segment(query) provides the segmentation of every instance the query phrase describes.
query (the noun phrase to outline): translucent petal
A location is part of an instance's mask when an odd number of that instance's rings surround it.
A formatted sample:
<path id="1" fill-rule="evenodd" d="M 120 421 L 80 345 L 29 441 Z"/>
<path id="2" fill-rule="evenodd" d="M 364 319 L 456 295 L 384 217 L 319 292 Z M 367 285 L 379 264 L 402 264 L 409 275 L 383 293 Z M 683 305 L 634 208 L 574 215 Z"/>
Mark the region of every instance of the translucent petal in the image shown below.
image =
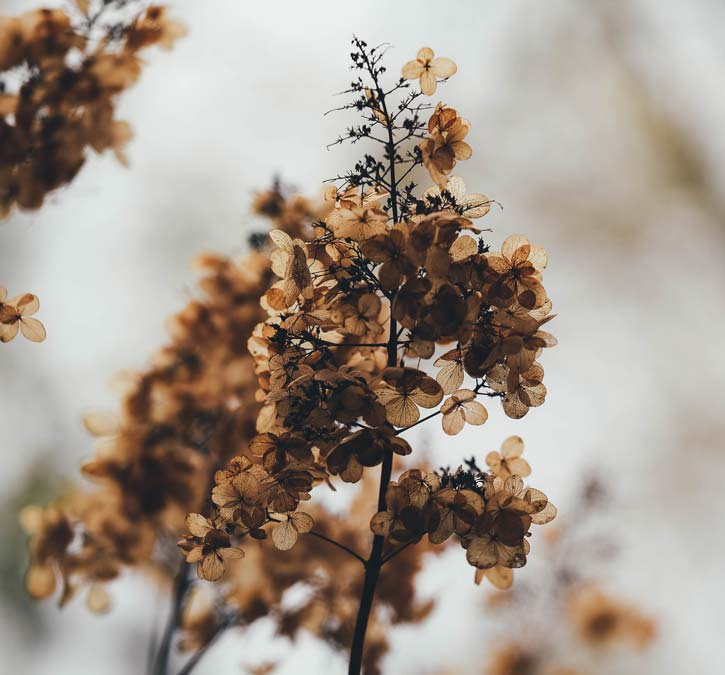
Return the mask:
<path id="1" fill-rule="evenodd" d="M 448 78 L 454 75 L 457 71 L 457 66 L 451 59 L 444 57 L 434 58 L 431 64 L 431 69 L 435 76 L 439 78 Z"/>
<path id="2" fill-rule="evenodd" d="M 290 236 L 282 230 L 276 229 L 270 231 L 269 236 L 278 248 L 292 255 L 294 252 L 293 242 Z"/>
<path id="3" fill-rule="evenodd" d="M 294 512 L 290 517 L 296 528 L 299 533 L 306 533 L 310 531 L 314 525 L 314 520 L 312 516 L 304 512 Z"/>
<path id="4" fill-rule="evenodd" d="M 203 557 L 197 568 L 197 572 L 200 577 L 209 581 L 216 581 L 224 574 L 224 563 L 222 558 L 215 551 Z"/>
<path id="5" fill-rule="evenodd" d="M 389 401 L 385 406 L 387 418 L 390 423 L 396 426 L 403 427 L 409 426 L 419 420 L 420 414 L 418 408 L 410 398 L 399 395 Z"/>
<path id="6" fill-rule="evenodd" d="M 472 401 L 463 404 L 464 415 L 466 423 L 473 425 L 482 425 L 488 420 L 488 413 L 485 407 L 480 403 L 476 401 Z"/>
<path id="7" fill-rule="evenodd" d="M 449 435 L 456 435 L 462 430 L 465 424 L 464 415 L 460 409 L 456 409 L 442 416 L 442 427 L 445 433 Z"/>
<path id="8" fill-rule="evenodd" d="M 289 550 L 296 544 L 298 537 L 298 532 L 291 520 L 286 520 L 286 521 L 275 526 L 272 532 L 272 540 L 276 548 L 284 551 Z"/>
<path id="9" fill-rule="evenodd" d="M 428 96 L 430 96 L 434 94 L 436 90 L 437 86 L 436 78 L 432 71 L 428 70 L 424 70 L 420 77 L 420 85 L 422 93 Z"/>
<path id="10" fill-rule="evenodd" d="M 418 79 L 423 72 L 424 68 L 424 64 L 417 60 L 407 62 L 402 69 L 402 75 L 405 79 L 410 80 Z"/>
<path id="11" fill-rule="evenodd" d="M 202 539 L 212 528 L 211 523 L 202 515 L 198 513 L 189 513 L 186 518 L 186 524 L 188 529 L 191 534 Z"/>
<path id="12" fill-rule="evenodd" d="M 519 249 L 524 248 L 526 252 L 524 259 L 525 260 L 529 253 L 530 249 L 530 245 L 528 240 L 524 235 L 514 234 L 506 238 L 502 246 L 502 253 L 508 260 L 513 261 L 514 256 Z"/>
<path id="13" fill-rule="evenodd" d="M 524 443 L 522 438 L 516 435 L 514 435 L 505 439 L 501 447 L 501 453 L 503 457 L 507 459 L 519 457 L 523 453 L 524 447 Z"/>
<path id="14" fill-rule="evenodd" d="M 21 296 L 15 303 L 19 313 L 24 316 L 29 316 L 35 314 L 39 308 L 39 300 L 37 296 L 28 293 Z"/>

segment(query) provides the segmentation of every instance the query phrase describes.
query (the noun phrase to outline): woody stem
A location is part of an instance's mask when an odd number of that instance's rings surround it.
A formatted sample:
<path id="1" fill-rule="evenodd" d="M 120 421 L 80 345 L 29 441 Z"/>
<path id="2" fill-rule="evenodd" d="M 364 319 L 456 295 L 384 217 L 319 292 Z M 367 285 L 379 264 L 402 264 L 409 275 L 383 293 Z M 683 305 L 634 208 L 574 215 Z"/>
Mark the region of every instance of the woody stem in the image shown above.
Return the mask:
<path id="1" fill-rule="evenodd" d="M 168 671 L 173 637 L 181 622 L 184 600 L 191 583 L 190 567 L 182 557 L 178 571 L 174 580 L 173 597 L 171 609 L 154 661 L 151 671 L 151 675 L 167 675 Z"/>
<path id="2" fill-rule="evenodd" d="M 360 675 L 362 666 L 365 636 L 383 558 L 384 536 L 374 535 L 370 556 L 365 565 L 365 575 L 350 653 L 349 675 Z M 355 38 L 356 45 L 363 56 L 368 71 L 372 79 L 383 114 L 386 120 L 387 137 L 386 152 L 390 167 L 390 201 L 394 225 L 398 223 L 398 200 L 396 176 L 396 149 L 394 135 L 394 121 L 388 112 L 385 93 L 379 83 L 375 68 L 359 41 Z M 384 453 L 381 471 L 377 511 L 386 510 L 386 494 L 392 471 L 393 455 L 391 448 Z M 398 346 L 397 323 L 392 315 L 393 293 L 385 295 L 390 302 L 391 316 L 389 323 L 389 334 L 387 344 L 387 366 L 396 367 Z"/>
<path id="3" fill-rule="evenodd" d="M 360 675 L 362 664 L 365 636 L 378 578 L 383 561 L 382 555 L 384 542 L 384 537 L 375 534 L 369 559 L 365 562 L 365 574 L 352 643 L 348 675 Z M 386 494 L 391 475 L 393 459 L 392 450 L 388 450 L 384 456 L 381 471 L 377 510 L 383 512 L 386 508 Z M 388 345 L 388 366 L 395 366 L 397 361 L 397 327 L 395 319 L 391 318 Z"/>

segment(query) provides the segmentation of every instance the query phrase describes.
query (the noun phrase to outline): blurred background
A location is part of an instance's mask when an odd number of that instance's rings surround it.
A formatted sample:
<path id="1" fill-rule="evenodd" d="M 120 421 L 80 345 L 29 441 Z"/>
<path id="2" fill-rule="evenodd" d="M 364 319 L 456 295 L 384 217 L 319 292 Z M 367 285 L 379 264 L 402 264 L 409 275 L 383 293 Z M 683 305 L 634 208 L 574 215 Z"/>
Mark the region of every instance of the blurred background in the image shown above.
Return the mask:
<path id="1" fill-rule="evenodd" d="M 725 535 L 719 496 L 725 473 L 723 402 L 725 301 L 725 4 L 717 0 L 624 0 L 604 3 L 581 0 L 460 0 L 448 3 L 370 0 L 360 3 L 217 0 L 211 4 L 182 0 L 168 4 L 190 31 L 170 54 L 153 52 L 139 83 L 121 101 L 119 115 L 135 129 L 126 170 L 111 155 L 91 158 L 71 187 L 55 194 L 40 213 L 16 214 L 0 225 L 0 280 L 12 293 L 36 292 L 49 339 L 40 346 L 20 339 L 0 349 L 0 504 L 0 648 L 4 672 L 29 674 L 141 673 L 148 629 L 167 609 L 144 579 L 127 576 L 114 585 L 115 610 L 104 617 L 90 616 L 81 600 L 60 612 L 51 602 L 35 607 L 23 594 L 24 539 L 15 515 L 22 504 L 52 498 L 66 481 L 78 481 L 78 467 L 93 447 L 80 422 L 87 409 L 115 405 L 106 381 L 121 368 L 140 367 L 165 339 L 164 318 L 182 306 L 194 290 L 189 261 L 203 249 L 242 254 L 255 223 L 247 214 L 255 190 L 267 187 L 275 173 L 304 194 L 318 195 L 322 180 L 346 168 L 360 148 L 325 148 L 349 120 L 325 113 L 349 82 L 348 57 L 353 32 L 370 43 L 392 42 L 387 62 L 393 74 L 425 44 L 456 61 L 460 72 L 436 93 L 471 121 L 474 157 L 456 170 L 473 192 L 482 192 L 502 203 L 484 221 L 496 246 L 511 232 L 521 232 L 550 251 L 545 283 L 559 317 L 550 325 L 561 344 L 542 358 L 549 394 L 546 404 L 520 421 L 509 420 L 496 405 L 484 428 L 469 427 L 452 442 L 434 425 L 421 438 L 436 463 L 457 465 L 463 456 L 483 457 L 511 433 L 523 436 L 535 486 L 543 488 L 568 522 L 576 521 L 576 497 L 586 477 L 597 474 L 609 493 L 600 521 L 619 554 L 598 573 L 604 587 L 631 601 L 658 622 L 658 639 L 648 651 L 616 659 L 591 660 L 588 673 L 722 673 Z M 458 549 L 430 561 L 420 580 L 420 596 L 437 598 L 437 609 L 425 625 L 397 629 L 385 673 L 478 673 L 502 632 Z M 243 640 L 230 630 L 194 672 L 239 672 L 241 664 L 281 659 L 280 673 L 344 672 L 343 660 L 310 637 L 291 648 L 262 620 Z M 517 583 L 539 584 L 535 537 L 531 566 L 516 574 Z M 37 2 L 0 0 L 0 13 L 13 14 L 37 7 Z"/>

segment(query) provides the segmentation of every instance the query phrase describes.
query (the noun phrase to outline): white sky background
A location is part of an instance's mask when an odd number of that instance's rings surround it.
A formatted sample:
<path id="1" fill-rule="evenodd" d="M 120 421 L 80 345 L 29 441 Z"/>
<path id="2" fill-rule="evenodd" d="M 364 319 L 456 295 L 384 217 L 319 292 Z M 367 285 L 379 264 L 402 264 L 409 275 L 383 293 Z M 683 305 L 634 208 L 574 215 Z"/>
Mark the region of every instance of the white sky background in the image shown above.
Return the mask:
<path id="1" fill-rule="evenodd" d="M 255 222 L 246 215 L 253 191 L 267 186 L 275 172 L 307 194 L 316 194 L 321 180 L 346 169 L 361 147 L 325 149 L 349 118 L 321 114 L 339 103 L 331 94 L 346 87 L 351 33 L 371 43 L 392 42 L 388 63 L 392 78 L 423 44 L 456 61 L 460 72 L 436 93 L 471 121 L 472 159 L 457 166 L 470 191 L 483 192 L 505 205 L 485 218 L 496 246 L 510 233 L 522 232 L 551 252 L 545 283 L 559 316 L 550 327 L 561 343 L 543 356 L 549 400 L 520 422 L 507 419 L 496 404 L 484 428 L 467 428 L 453 443 L 432 423 L 428 430 L 437 462 L 457 464 L 464 455 L 482 457 L 513 432 L 524 437 L 535 484 L 548 494 L 564 514 L 580 479 L 593 466 L 605 472 L 615 493 L 610 530 L 622 545 L 621 555 L 609 569 L 608 584 L 660 620 L 661 639 L 645 657 L 590 665 L 594 673 L 719 673 L 725 542 L 719 495 L 725 471 L 722 408 L 725 259 L 725 85 L 725 6 L 714 0 L 592 3 L 581 1 L 488 0 L 449 2 L 265 2 L 179 0 L 172 5 L 191 33 L 171 53 L 153 52 L 139 84 L 122 99 L 119 115 L 134 127 L 127 171 L 111 157 L 92 158 L 70 188 L 57 193 L 40 213 L 15 215 L 0 227 L 0 281 L 11 293 L 36 292 L 49 337 L 41 346 L 18 340 L 0 349 L 1 494 L 10 493 L 29 467 L 46 455 L 70 478 L 92 447 L 79 422 L 88 408 L 115 403 L 104 383 L 118 369 L 144 365 L 151 352 L 165 340 L 164 318 L 182 306 L 194 288 L 189 261 L 203 249 L 240 253 Z M 9 673 L 139 673 L 146 627 L 159 610 L 139 579 L 116 585 L 117 610 L 105 618 L 89 617 L 83 606 L 44 609 L 49 631 L 32 643 L 16 632 L 12 614 L 0 612 L 0 649 Z M 442 669 L 475 674 L 494 627 L 478 619 L 482 604 L 461 550 L 434 562 L 422 578 L 422 591 L 441 599 L 429 625 L 399 631 L 385 671 L 405 675 Z M 249 640 L 230 633 L 198 668 L 199 674 L 235 671 L 243 659 L 291 656 L 283 673 L 344 671 L 327 649 L 308 639 L 290 651 L 282 640 L 270 644 L 268 627 L 259 625 Z M 0 2 L 0 11 L 10 13 L 37 5 L 26 0 Z M 693 155 L 701 170 L 698 181 L 681 168 Z"/>

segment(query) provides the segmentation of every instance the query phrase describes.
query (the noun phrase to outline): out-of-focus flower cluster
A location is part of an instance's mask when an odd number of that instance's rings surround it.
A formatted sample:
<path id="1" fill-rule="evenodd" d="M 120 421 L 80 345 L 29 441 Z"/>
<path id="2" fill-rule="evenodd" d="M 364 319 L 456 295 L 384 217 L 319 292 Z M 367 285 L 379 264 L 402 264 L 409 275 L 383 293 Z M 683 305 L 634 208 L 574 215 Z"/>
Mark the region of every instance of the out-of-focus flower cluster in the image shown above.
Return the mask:
<path id="1" fill-rule="evenodd" d="M 495 641 L 497 646 L 490 652 L 485 670 L 486 675 L 582 675 L 591 671 L 592 664 L 611 664 L 613 658 L 629 656 L 648 647 L 656 637 L 656 623 L 633 604 L 603 590 L 597 566 L 611 558 L 615 547 L 606 534 L 593 534 L 597 529 L 591 521 L 604 503 L 610 505 L 600 481 L 586 481 L 579 499 L 572 511 L 577 518 L 548 532 L 537 572 L 532 579 L 518 585 L 506 594 L 495 595 L 488 598 L 488 610 L 494 613 L 496 631 L 507 638 Z M 514 628 L 528 637 L 525 641 L 512 636 Z"/>
<path id="2" fill-rule="evenodd" d="M 75 8 L 37 9 L 17 17 L 0 17 L 0 218 L 6 217 L 15 205 L 25 209 L 39 209 L 48 193 L 72 181 L 84 163 L 89 147 L 99 153 L 111 148 L 124 163 L 123 147 L 131 136 L 130 125 L 115 118 L 117 96 L 135 83 L 142 70 L 141 51 L 154 44 L 170 49 L 175 39 L 185 34 L 183 26 L 170 18 L 165 7 L 157 5 L 141 8 L 136 0 L 77 0 Z"/>
<path id="3" fill-rule="evenodd" d="M 252 360 L 244 345 L 262 314 L 258 302 L 269 280 L 268 255 L 254 251 L 241 262 L 208 253 L 199 257 L 195 264 L 202 274 L 199 283 L 202 293 L 168 321 L 172 340 L 155 354 L 150 368 L 142 372 L 123 372 L 113 379 L 122 399 L 120 413 L 92 412 L 85 417 L 86 429 L 98 439 L 95 454 L 83 467 L 83 474 L 100 484 L 97 490 L 72 492 L 55 505 L 25 518 L 32 536 L 30 544 L 33 562 L 28 578 L 30 594 L 40 597 L 52 594 L 55 584 L 49 583 L 58 573 L 62 579 L 65 599 L 77 585 L 114 578 L 123 566 L 149 563 L 155 548 L 173 548 L 188 512 L 202 507 L 215 470 L 224 465 L 235 448 L 245 447 L 253 434 L 258 407 L 253 400 L 256 388 Z M 297 200 L 289 204 L 280 198 L 280 216 L 295 218 L 299 229 L 311 215 L 307 201 Z M 81 536 L 59 537 L 55 533 L 58 528 Z M 41 576 L 49 582 L 41 588 L 31 582 Z M 48 540 L 61 543 L 49 547 Z"/>
<path id="4" fill-rule="evenodd" d="M 253 437 L 260 403 L 254 399 L 258 385 L 246 344 L 255 325 L 265 316 L 258 302 L 272 281 L 268 251 L 258 250 L 237 261 L 210 253 L 196 260 L 201 294 L 168 321 L 173 340 L 155 354 L 150 368 L 142 372 L 123 372 L 113 379 L 122 396 L 120 414 L 98 411 L 86 415 L 85 426 L 98 441 L 94 455 L 83 467 L 83 473 L 99 484 L 97 489 L 71 490 L 52 505 L 26 507 L 21 520 L 28 533 L 31 561 L 26 578 L 27 591 L 36 599 L 51 597 L 61 585 L 61 605 L 84 589 L 89 608 L 100 613 L 111 607 L 107 584 L 127 568 L 145 569 L 155 577 L 169 578 L 177 571 L 176 540 L 183 534 L 187 512 L 200 512 L 189 521 L 203 543 L 195 553 L 206 578 L 219 578 L 219 561 L 240 556 L 228 543 L 243 531 L 212 528 L 208 488 L 233 477 L 236 466 L 262 468 L 260 456 L 251 452 L 222 470 L 233 451 L 246 448 Z M 215 588 L 213 594 L 194 588 L 183 598 L 183 650 L 201 649 L 219 631 L 231 625 L 246 625 L 266 615 L 276 619 L 280 635 L 294 636 L 302 627 L 343 648 L 349 641 L 362 580 L 358 561 L 319 538 L 309 537 L 300 543 L 301 559 L 285 557 L 266 541 L 250 542 L 243 565 L 230 566 L 223 590 Z M 415 601 L 414 582 L 425 549 L 411 550 L 393 561 L 390 583 L 383 584 L 372 626 L 421 619 L 431 607 Z M 285 197 L 278 186 L 256 196 L 254 210 L 294 236 L 301 236 L 310 221 L 326 211 L 303 197 Z M 369 538 L 366 519 L 359 516 L 370 503 L 371 482 L 360 493 L 349 517 L 335 518 L 319 505 L 312 509 L 319 533 L 362 551 Z M 285 590 L 300 582 L 310 587 L 305 601 L 291 610 L 279 609 Z M 369 653 L 370 673 L 387 648 L 386 631 L 373 628 L 375 649 Z M 226 505 L 224 492 L 216 489 L 213 501 Z M 253 245 L 264 240 L 255 234 Z"/>
<path id="5" fill-rule="evenodd" d="M 39 310 L 39 299 L 34 294 L 26 293 L 8 299 L 7 291 L 4 287 L 0 287 L 0 342 L 11 342 L 17 335 L 19 330 L 26 339 L 35 342 L 42 342 L 46 337 L 46 332 L 42 323 L 32 316 Z"/>

